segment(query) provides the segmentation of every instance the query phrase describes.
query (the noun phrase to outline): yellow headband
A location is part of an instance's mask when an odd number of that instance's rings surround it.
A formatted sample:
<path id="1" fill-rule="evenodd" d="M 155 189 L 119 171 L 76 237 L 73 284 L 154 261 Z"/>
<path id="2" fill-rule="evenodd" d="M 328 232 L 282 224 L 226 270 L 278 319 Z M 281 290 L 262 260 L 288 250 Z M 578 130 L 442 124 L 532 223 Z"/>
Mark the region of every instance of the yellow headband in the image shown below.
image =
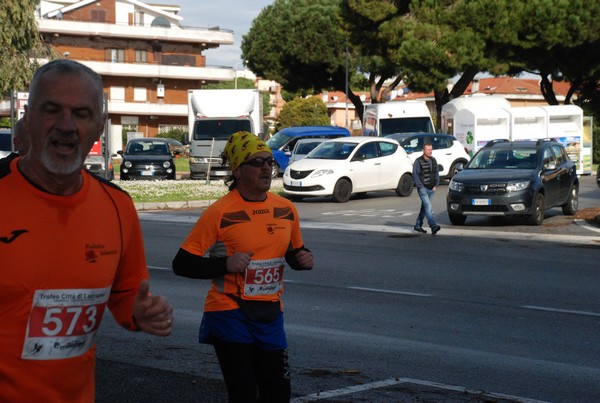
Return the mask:
<path id="1" fill-rule="evenodd" d="M 240 131 L 231 135 L 223 151 L 222 156 L 224 162 L 228 162 L 231 170 L 232 171 L 239 167 L 242 163 L 254 154 L 265 151 L 271 153 L 272 152 L 269 146 L 262 140 L 255 135 L 244 131 Z"/>

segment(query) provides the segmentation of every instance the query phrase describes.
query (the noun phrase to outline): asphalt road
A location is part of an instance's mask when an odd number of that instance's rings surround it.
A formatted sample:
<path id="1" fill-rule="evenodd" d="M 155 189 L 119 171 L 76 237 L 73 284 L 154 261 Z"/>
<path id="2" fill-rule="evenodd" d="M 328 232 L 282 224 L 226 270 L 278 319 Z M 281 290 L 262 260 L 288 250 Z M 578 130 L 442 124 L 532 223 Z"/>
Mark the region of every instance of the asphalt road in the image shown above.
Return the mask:
<path id="1" fill-rule="evenodd" d="M 345 205 L 310 201 L 297 204 L 302 218 L 305 241 L 316 254 L 318 267 L 312 273 L 287 271 L 285 303 L 286 326 L 290 344 L 294 401 L 347 402 L 433 402 L 514 401 L 600 401 L 600 297 L 597 284 L 598 229 L 551 211 L 542 227 L 525 227 L 512 222 L 476 221 L 463 228 L 450 227 L 440 213 L 443 229 L 437 236 L 413 234 L 410 230 L 418 198 L 401 199 L 384 195 L 353 200 Z M 177 310 L 174 335 L 166 340 L 124 331 L 106 318 L 98 338 L 97 402 L 226 402 L 224 388 L 212 348 L 196 343 L 202 301 L 209 284 L 178 278 L 169 271 L 170 261 L 199 211 L 141 213 L 154 292 L 169 296 Z M 584 209 L 600 206 L 600 192 L 591 180 L 582 191 Z"/>

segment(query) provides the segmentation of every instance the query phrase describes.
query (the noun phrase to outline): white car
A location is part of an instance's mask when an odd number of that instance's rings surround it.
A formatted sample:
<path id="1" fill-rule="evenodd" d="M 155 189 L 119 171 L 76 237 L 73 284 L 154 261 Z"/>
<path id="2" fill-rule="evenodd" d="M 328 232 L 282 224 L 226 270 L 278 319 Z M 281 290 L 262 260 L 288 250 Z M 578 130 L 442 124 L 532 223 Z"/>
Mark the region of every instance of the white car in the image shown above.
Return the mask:
<path id="1" fill-rule="evenodd" d="M 298 198 L 310 196 L 331 196 L 337 202 L 347 202 L 353 194 L 384 190 L 395 190 L 399 196 L 407 197 L 412 193 L 414 185 L 412 177 L 412 162 L 398 142 L 388 138 L 366 136 L 334 138 L 322 143 L 309 153 L 307 157 L 293 163 L 285 171 L 283 177 L 284 192 L 292 198 Z"/>
<path id="2" fill-rule="evenodd" d="M 457 172 L 461 170 L 470 159 L 469 155 L 462 144 L 454 137 L 447 134 L 425 133 L 417 134 L 392 134 L 385 137 L 392 138 L 398 141 L 405 150 L 413 162 L 422 154 L 423 144 L 428 143 L 432 144 L 433 148 L 433 156 L 436 160 L 440 169 L 440 177 L 448 180 L 452 178 Z"/>
<path id="3" fill-rule="evenodd" d="M 296 161 L 304 158 L 317 146 L 321 143 L 328 140 L 327 138 L 305 138 L 297 141 L 290 155 L 288 165 Z"/>

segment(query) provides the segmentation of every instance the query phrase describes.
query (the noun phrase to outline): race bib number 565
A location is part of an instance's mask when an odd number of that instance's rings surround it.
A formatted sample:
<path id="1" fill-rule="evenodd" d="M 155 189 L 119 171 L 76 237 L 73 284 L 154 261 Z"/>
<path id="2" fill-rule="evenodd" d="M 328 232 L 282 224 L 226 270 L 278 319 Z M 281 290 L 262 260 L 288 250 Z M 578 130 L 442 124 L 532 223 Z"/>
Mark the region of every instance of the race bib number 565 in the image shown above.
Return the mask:
<path id="1" fill-rule="evenodd" d="M 258 260 L 252 260 L 245 273 L 245 280 L 244 295 L 248 296 L 269 295 L 273 295 L 280 291 L 283 287 L 283 278 L 284 258 L 274 258 L 276 259 Z"/>
<path id="2" fill-rule="evenodd" d="M 22 359 L 38 360 L 59 359 L 78 356 L 87 352 L 93 343 L 95 335 L 102 318 L 110 292 L 110 287 L 100 289 L 77 289 L 39 290 L 35 292 L 22 354 Z"/>

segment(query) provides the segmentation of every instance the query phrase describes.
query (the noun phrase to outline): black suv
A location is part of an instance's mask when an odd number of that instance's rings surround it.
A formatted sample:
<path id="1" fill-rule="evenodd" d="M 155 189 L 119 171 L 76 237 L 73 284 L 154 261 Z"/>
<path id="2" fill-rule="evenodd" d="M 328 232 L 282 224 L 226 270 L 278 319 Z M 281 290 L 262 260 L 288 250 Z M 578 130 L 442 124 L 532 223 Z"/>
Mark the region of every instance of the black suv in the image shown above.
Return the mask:
<path id="1" fill-rule="evenodd" d="M 501 216 L 524 216 L 530 225 L 542 225 L 545 209 L 560 206 L 565 215 L 574 215 L 578 207 L 578 180 L 575 163 L 570 160 L 563 146 L 555 141 L 544 139 L 535 141 L 519 141 L 495 140 L 488 143 L 476 153 L 463 170 L 456 174 L 450 182 L 447 194 L 447 210 L 451 223 L 457 225 L 464 224 L 468 215 Z"/>

